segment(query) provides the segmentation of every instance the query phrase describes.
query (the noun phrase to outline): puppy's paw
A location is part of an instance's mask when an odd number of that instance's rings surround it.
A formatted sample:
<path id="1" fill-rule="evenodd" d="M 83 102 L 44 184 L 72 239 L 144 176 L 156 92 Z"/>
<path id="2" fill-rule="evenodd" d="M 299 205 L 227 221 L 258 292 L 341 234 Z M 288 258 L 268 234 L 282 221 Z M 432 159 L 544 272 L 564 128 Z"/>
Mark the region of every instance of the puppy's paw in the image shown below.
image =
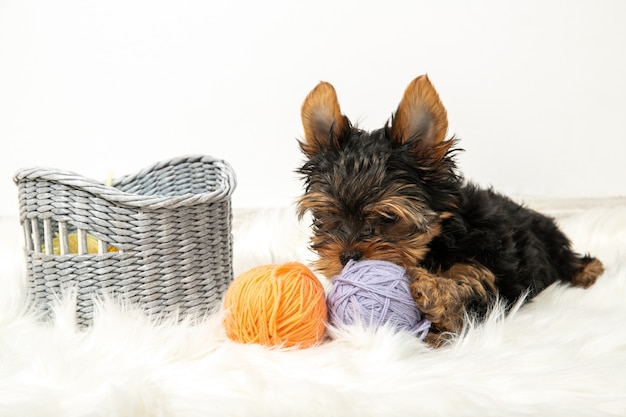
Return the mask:
<path id="1" fill-rule="evenodd" d="M 415 267 L 407 271 L 411 279 L 410 290 L 418 308 L 433 324 L 439 331 L 458 331 L 462 326 L 463 314 L 458 312 L 459 309 L 453 293 L 454 289 L 454 284 L 448 279 L 440 277 L 434 276 L 426 270 L 422 268 Z M 452 284 L 453 288 L 447 288 Z"/>
<path id="2" fill-rule="evenodd" d="M 411 279 L 410 288 L 413 297 L 422 311 L 426 314 L 426 310 L 430 310 L 433 305 L 437 304 L 437 296 L 439 292 L 438 284 L 435 278 L 426 270 L 422 268 L 415 267 L 408 270 L 407 271 Z"/>

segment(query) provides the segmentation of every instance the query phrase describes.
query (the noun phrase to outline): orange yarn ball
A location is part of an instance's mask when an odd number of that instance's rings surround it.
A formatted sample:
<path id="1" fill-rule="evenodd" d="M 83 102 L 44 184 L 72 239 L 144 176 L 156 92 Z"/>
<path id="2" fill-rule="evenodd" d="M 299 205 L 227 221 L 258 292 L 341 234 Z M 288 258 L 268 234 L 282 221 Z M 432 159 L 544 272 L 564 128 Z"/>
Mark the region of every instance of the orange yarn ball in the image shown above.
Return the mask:
<path id="1" fill-rule="evenodd" d="M 224 297 L 224 326 L 228 337 L 232 340 L 243 343 L 256 343 L 268 346 L 277 346 L 307 348 L 319 342 L 323 336 L 327 320 L 327 311 L 324 288 L 310 269 L 298 262 L 290 262 L 285 264 L 257 266 L 238 276 L 230 285 Z"/>

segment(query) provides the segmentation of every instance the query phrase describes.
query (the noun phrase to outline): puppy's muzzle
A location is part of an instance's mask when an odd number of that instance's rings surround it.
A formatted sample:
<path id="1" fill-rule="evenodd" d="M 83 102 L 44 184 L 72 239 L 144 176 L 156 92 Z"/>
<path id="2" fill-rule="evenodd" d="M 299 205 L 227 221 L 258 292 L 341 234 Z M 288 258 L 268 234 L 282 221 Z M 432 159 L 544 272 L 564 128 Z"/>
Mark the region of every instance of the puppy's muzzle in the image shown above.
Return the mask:
<path id="1" fill-rule="evenodd" d="M 339 255 L 339 259 L 342 265 L 343 266 L 344 266 L 351 260 L 357 261 L 363 258 L 363 253 L 360 252 L 355 250 L 346 250 Z"/>

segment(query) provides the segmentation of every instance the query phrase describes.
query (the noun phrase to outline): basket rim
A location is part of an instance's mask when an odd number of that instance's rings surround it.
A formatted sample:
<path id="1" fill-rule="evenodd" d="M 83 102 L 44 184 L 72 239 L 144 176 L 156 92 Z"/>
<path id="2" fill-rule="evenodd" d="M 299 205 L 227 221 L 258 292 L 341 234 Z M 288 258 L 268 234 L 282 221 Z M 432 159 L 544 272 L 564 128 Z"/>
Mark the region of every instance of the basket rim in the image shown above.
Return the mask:
<path id="1" fill-rule="evenodd" d="M 206 155 L 186 155 L 160 161 L 146 167 L 134 173 L 114 179 L 111 186 L 83 176 L 75 172 L 62 170 L 54 168 L 41 167 L 23 168 L 17 171 L 13 178 L 16 185 L 23 181 L 44 180 L 58 183 L 87 191 L 109 201 L 130 207 L 147 209 L 174 208 L 226 200 L 231 197 L 236 187 L 236 176 L 231 166 L 226 160 Z M 167 166 L 174 166 L 188 161 L 193 162 L 211 163 L 219 166 L 224 173 L 224 180 L 218 189 L 210 192 L 194 194 L 188 193 L 176 196 L 150 195 L 145 195 L 130 193 L 120 190 L 117 186 L 127 183 L 154 170 Z"/>

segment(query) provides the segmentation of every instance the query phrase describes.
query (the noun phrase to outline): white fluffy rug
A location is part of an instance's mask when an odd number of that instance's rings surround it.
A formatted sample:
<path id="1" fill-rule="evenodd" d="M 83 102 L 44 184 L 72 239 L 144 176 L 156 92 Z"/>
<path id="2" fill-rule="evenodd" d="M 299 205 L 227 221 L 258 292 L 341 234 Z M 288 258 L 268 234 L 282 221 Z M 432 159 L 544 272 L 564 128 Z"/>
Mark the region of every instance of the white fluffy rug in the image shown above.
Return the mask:
<path id="1" fill-rule="evenodd" d="M 19 230 L 11 218 L 1 223 L 0 292 L 0 416 L 477 416 L 626 416 L 626 201 L 617 199 L 580 210 L 568 210 L 567 205 L 543 204 L 542 208 L 552 212 L 572 239 L 577 250 L 600 257 L 607 271 L 589 291 L 556 285 L 505 318 L 497 308 L 484 324 L 471 326 L 447 347 L 432 351 L 412 337 L 383 330 L 373 332 L 356 328 L 331 330 L 332 340 L 305 350 L 283 350 L 233 343 L 224 336 L 219 311 L 211 314 L 199 324 L 166 322 L 156 325 L 139 312 L 104 303 L 90 331 L 76 332 L 71 319 L 71 299 L 59 303 L 56 322 L 46 325 L 35 320 L 25 308 Z M 255 265 L 299 260 L 306 262 L 312 257 L 306 248 L 306 228 L 296 222 L 292 209 L 235 212 L 235 266 L 237 274 Z"/>

